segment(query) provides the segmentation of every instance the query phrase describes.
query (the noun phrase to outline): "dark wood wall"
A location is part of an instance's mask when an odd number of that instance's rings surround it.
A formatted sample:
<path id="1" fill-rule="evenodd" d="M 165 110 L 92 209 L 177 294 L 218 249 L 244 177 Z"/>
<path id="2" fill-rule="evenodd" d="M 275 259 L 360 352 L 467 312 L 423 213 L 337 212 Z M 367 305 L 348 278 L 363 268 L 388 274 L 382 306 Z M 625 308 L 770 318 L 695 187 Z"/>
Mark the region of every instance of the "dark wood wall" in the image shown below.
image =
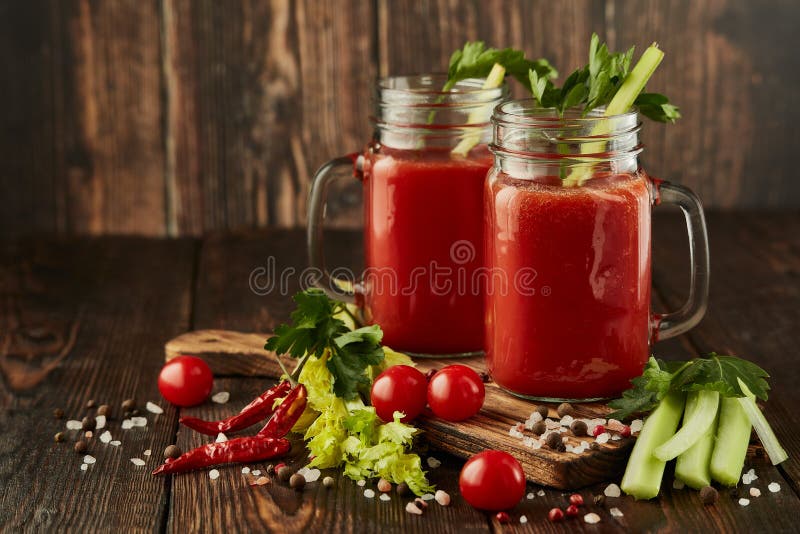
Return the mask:
<path id="1" fill-rule="evenodd" d="M 800 208 L 797 157 L 800 153 L 800 55 L 797 51 L 800 5 L 796 0 L 563 0 L 559 1 L 357 0 L 1 0 L 0 13 L 0 237 L 46 232 L 66 234 L 136 233 L 150 235 L 196 235 L 207 231 L 248 226 L 302 226 L 309 180 L 315 168 L 330 157 L 360 148 L 369 137 L 371 83 L 377 75 L 444 70 L 450 53 L 467 39 L 482 39 L 495 46 L 515 46 L 552 59 L 564 73 L 585 62 L 589 34 L 595 30 L 615 48 L 657 40 L 668 54 L 650 89 L 665 91 L 680 104 L 685 118 L 676 126 L 646 125 L 646 165 L 654 174 L 692 186 L 712 208 Z M 357 225 L 359 213 L 353 187 L 343 187 L 332 208 L 340 225 Z"/>

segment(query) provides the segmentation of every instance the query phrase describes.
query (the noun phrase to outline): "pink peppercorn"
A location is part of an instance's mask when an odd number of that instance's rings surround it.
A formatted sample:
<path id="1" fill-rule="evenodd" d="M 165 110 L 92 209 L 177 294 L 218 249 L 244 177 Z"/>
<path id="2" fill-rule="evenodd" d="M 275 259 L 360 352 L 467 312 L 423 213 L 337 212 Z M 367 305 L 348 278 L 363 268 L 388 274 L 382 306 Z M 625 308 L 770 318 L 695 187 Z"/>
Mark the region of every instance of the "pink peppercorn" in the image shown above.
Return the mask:
<path id="1" fill-rule="evenodd" d="M 596 425 L 592 433 L 593 437 L 597 437 L 601 434 L 606 432 L 606 430 L 605 426 L 601 425 Z"/>
<path id="2" fill-rule="evenodd" d="M 571 504 L 566 508 L 565 512 L 568 517 L 576 517 L 580 513 L 577 505 Z"/>
<path id="3" fill-rule="evenodd" d="M 570 505 L 571 504 L 577 506 L 581 506 L 584 504 L 584 500 L 582 496 L 579 494 L 572 494 L 569 498 Z"/>
<path id="4" fill-rule="evenodd" d="M 548 519 L 552 522 L 556 522 L 560 521 L 564 518 L 564 514 L 562 510 L 559 508 L 552 508 L 548 513 Z"/>
<path id="5" fill-rule="evenodd" d="M 630 426 L 626 425 L 620 430 L 620 435 L 623 437 L 630 437 L 631 435 L 631 430 Z"/>
<path id="6" fill-rule="evenodd" d="M 510 522 L 510 518 L 508 514 L 505 512 L 501 512 L 496 513 L 495 518 L 498 522 L 502 524 L 506 524 Z"/>

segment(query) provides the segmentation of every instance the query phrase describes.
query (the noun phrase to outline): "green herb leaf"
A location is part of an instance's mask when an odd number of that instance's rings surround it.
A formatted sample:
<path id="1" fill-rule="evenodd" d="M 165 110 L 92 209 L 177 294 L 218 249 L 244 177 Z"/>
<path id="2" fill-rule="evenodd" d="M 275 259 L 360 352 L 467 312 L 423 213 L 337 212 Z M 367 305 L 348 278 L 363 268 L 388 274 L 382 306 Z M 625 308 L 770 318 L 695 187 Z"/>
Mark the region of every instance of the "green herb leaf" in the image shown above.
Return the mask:
<path id="1" fill-rule="evenodd" d="M 673 123 L 681 117 L 679 108 L 670 103 L 667 97 L 661 94 L 655 93 L 642 93 L 635 99 L 635 104 L 638 108 L 641 114 L 657 122 L 668 122 Z"/>
<path id="2" fill-rule="evenodd" d="M 486 47 L 483 41 L 466 42 L 463 48 L 454 52 L 451 56 L 448 71 L 448 79 L 442 90 L 450 91 L 459 81 L 470 78 L 486 78 L 496 62 L 506 68 L 506 73 L 514 77 L 529 90 L 531 90 L 529 71 L 535 71 L 539 77 L 550 78 L 556 77 L 558 73 L 546 59 L 539 59 L 532 61 L 526 59 L 523 51 L 511 48 L 499 49 Z"/>
<path id="3" fill-rule="evenodd" d="M 609 406 L 616 410 L 608 416 L 617 419 L 624 419 L 637 412 L 651 411 L 668 393 L 675 392 L 686 393 L 696 391 L 715 391 L 726 397 L 743 397 L 747 394 L 740 386 L 740 379 L 755 396 L 767 401 L 769 386 L 765 379 L 769 376 L 762 368 L 751 362 L 737 357 L 719 355 L 712 353 L 704 358 L 697 358 L 687 361 L 664 362 L 651 357 L 645 367 L 642 375 L 631 380 L 633 387 L 623 392 L 622 397 L 609 402 Z"/>
<path id="4" fill-rule="evenodd" d="M 299 358 L 307 354 L 320 358 L 324 354 L 329 353 L 326 364 L 333 378 L 333 389 L 337 396 L 349 400 L 357 396 L 359 387 L 368 386 L 371 382 L 368 373 L 368 368 L 381 362 L 385 356 L 381 347 L 382 331 L 377 325 L 352 330 L 336 315 L 346 311 L 345 304 L 331 300 L 321 290 L 314 288 L 299 293 L 293 296 L 298 308 L 291 314 L 292 324 L 282 324 L 275 329 L 275 335 L 266 341 L 265 349 Z"/>

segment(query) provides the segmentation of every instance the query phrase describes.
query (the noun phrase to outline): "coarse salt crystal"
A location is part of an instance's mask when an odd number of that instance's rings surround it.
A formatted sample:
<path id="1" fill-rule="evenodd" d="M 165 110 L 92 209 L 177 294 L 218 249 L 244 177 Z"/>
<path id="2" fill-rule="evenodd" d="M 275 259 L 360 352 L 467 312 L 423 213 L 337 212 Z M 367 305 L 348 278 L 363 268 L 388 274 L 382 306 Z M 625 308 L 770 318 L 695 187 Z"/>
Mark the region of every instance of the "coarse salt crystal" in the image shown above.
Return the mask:
<path id="1" fill-rule="evenodd" d="M 624 515 L 620 509 L 615 507 L 614 507 L 609 510 L 609 511 L 612 517 L 621 517 Z"/>
<path id="2" fill-rule="evenodd" d="M 109 442 L 109 444 L 116 447 L 121 445 L 121 441 L 117 440 L 113 440 Z"/>
<path id="3" fill-rule="evenodd" d="M 96 422 L 96 428 L 97 430 L 102 429 L 106 426 L 107 421 L 106 416 L 102 415 L 99 415 L 95 418 Z"/>
<path id="4" fill-rule="evenodd" d="M 643 421 L 640 419 L 636 419 L 632 421 L 630 426 L 631 432 L 635 433 L 641 431 L 641 430 L 643 426 Z"/>
<path id="5" fill-rule="evenodd" d="M 617 441 L 622 439 L 621 435 L 617 434 L 615 434 L 611 436 L 611 440 L 613 441 Z"/>
<path id="6" fill-rule="evenodd" d="M 143 427 L 147 426 L 147 421 L 146 417 L 132 417 L 131 420 L 133 426 L 139 427 Z"/>
<path id="7" fill-rule="evenodd" d="M 307 483 L 314 482 L 319 479 L 321 475 L 321 471 L 318 469 L 309 469 L 304 473 L 304 477 Z"/>
<path id="8" fill-rule="evenodd" d="M 84 464 L 81 464 L 80 468 L 82 471 L 86 471 L 88 468 L 88 464 L 82 463 Z"/>
<path id="9" fill-rule="evenodd" d="M 672 485 L 673 489 L 679 490 L 684 489 L 685 485 L 683 481 L 676 478 L 676 479 L 673 480 L 673 484 Z"/>
<path id="10" fill-rule="evenodd" d="M 249 474 L 251 470 L 250 469 L 250 468 L 246 466 L 241 469 L 241 473 L 247 475 L 245 474 Z"/>
<path id="11" fill-rule="evenodd" d="M 422 511 L 418 506 L 417 508 L 416 503 L 412 501 L 412 502 L 407 503 L 406 507 L 405 509 L 407 513 L 415 514 L 416 515 L 422 515 Z"/>
<path id="12" fill-rule="evenodd" d="M 427 464 L 431 469 L 435 469 L 441 466 L 441 461 L 436 458 L 432 457 L 428 457 L 427 460 Z"/>
<path id="13" fill-rule="evenodd" d="M 534 499 L 534 492 L 533 494 L 532 492 L 527 494 L 527 499 L 530 500 Z"/>
<path id="14" fill-rule="evenodd" d="M 391 498 L 389 494 L 385 493 L 381 493 L 380 497 L 378 498 L 382 501 L 386 502 L 391 500 Z"/>
<path id="15" fill-rule="evenodd" d="M 101 434 L 99 438 L 101 442 L 106 444 L 111 442 L 112 441 L 112 437 L 111 433 L 107 430 Z"/>
<path id="16" fill-rule="evenodd" d="M 761 492 L 760 489 L 753 487 L 751 488 L 750 488 L 749 492 L 752 497 L 757 497 L 761 496 Z"/>
<path id="17" fill-rule="evenodd" d="M 262 476 L 263 477 L 258 477 L 255 481 L 255 485 L 256 485 L 262 486 L 267 484 L 271 481 L 266 477 Z"/>
<path id="18" fill-rule="evenodd" d="M 607 486 L 604 490 L 604 496 L 613 498 L 618 497 L 622 494 L 621 493 L 620 487 L 616 484 L 612 483 Z"/>
<path id="19" fill-rule="evenodd" d="M 252 473 L 253 476 L 260 476 L 261 474 L 261 470 L 253 470 Z"/>
<path id="20" fill-rule="evenodd" d="M 781 488 L 780 484 L 776 482 L 773 482 L 768 485 L 769 492 L 776 493 L 781 490 Z"/>
<path id="21" fill-rule="evenodd" d="M 747 474 L 751 476 L 751 477 L 755 477 L 756 476 L 754 467 L 748 470 Z"/>
<path id="22" fill-rule="evenodd" d="M 607 427 L 612 430 L 616 431 L 620 431 L 625 426 L 621 421 L 611 418 L 612 419 L 608 419 Z"/>
<path id="23" fill-rule="evenodd" d="M 130 429 L 134 426 L 133 421 L 130 419 L 125 419 L 122 421 L 121 428 L 124 430 Z"/>
<path id="24" fill-rule="evenodd" d="M 151 449 L 148 449 L 143 452 L 144 457 L 145 456 L 150 456 L 152 452 Z"/>
<path id="25" fill-rule="evenodd" d="M 374 498 L 375 494 L 374 490 L 370 489 L 366 489 L 365 491 L 364 489 L 364 497 L 369 498 Z"/>
<path id="26" fill-rule="evenodd" d="M 145 461 L 139 458 L 131 458 L 130 460 L 134 465 L 139 466 L 143 466 L 145 465 Z"/>
<path id="27" fill-rule="evenodd" d="M 741 506 L 747 506 L 750 504 L 750 500 L 746 498 L 741 498 L 738 500 L 738 504 Z"/>
<path id="28" fill-rule="evenodd" d="M 748 474 L 747 473 L 743 475 L 742 476 L 742 482 L 744 485 L 748 485 L 752 483 L 753 481 L 752 477 Z"/>
<path id="29" fill-rule="evenodd" d="M 520 524 L 526 524 L 528 521 L 527 517 L 525 515 L 521 515 L 519 519 Z"/>
<path id="30" fill-rule="evenodd" d="M 424 501 L 429 501 L 434 499 L 435 497 L 435 495 L 434 494 L 426 493 L 421 496 L 421 499 Z"/>
<path id="31" fill-rule="evenodd" d="M 555 421 L 549 418 L 545 420 L 545 422 L 546 428 L 550 430 L 557 429 L 561 427 L 561 425 L 559 421 Z"/>
<path id="32" fill-rule="evenodd" d="M 561 426 L 569 427 L 575 419 L 570 415 L 566 415 L 561 418 L 560 422 Z"/>
<path id="33" fill-rule="evenodd" d="M 212 480 L 216 480 L 220 475 L 219 471 L 215 469 L 211 469 L 208 474 L 210 479 Z"/>
<path id="34" fill-rule="evenodd" d="M 164 410 L 158 405 L 152 402 L 147 401 L 146 406 L 146 410 L 151 413 L 156 414 L 163 414 Z"/>
<path id="35" fill-rule="evenodd" d="M 575 453 L 575 449 L 571 444 L 567 444 L 565 447 L 565 450 L 566 452 Z"/>
<path id="36" fill-rule="evenodd" d="M 223 433 L 220 432 L 217 436 L 215 442 L 218 443 L 224 442 L 228 441 L 228 440 L 227 436 Z"/>
<path id="37" fill-rule="evenodd" d="M 66 428 L 69 430 L 78 430 L 82 429 L 82 425 L 81 421 L 73 420 L 68 420 L 66 423 Z"/>
<path id="38" fill-rule="evenodd" d="M 589 513 L 584 516 L 584 521 L 589 524 L 594 524 L 599 523 L 601 519 L 599 515 L 595 513 Z"/>
<path id="39" fill-rule="evenodd" d="M 226 391 L 222 391 L 213 395 L 211 398 L 212 401 L 219 404 L 224 404 L 228 402 L 230 398 L 230 393 Z"/>
<path id="40" fill-rule="evenodd" d="M 604 444 L 608 442 L 610 438 L 610 434 L 606 432 L 603 432 L 597 436 L 595 441 L 600 444 Z"/>
<path id="41" fill-rule="evenodd" d="M 357 483 L 358 486 L 363 487 L 366 485 L 366 480 L 362 479 L 363 480 L 358 480 Z"/>
<path id="42" fill-rule="evenodd" d="M 83 459 L 83 463 L 88 464 L 92 464 L 96 463 L 96 458 L 90 455 L 85 455 Z"/>
<path id="43" fill-rule="evenodd" d="M 537 491 L 537 496 L 541 496 L 539 497 L 545 496 L 545 492 L 544 490 L 541 490 Z"/>
<path id="44" fill-rule="evenodd" d="M 541 449 L 542 445 L 543 445 L 541 440 L 533 440 L 533 442 L 531 444 L 531 448 L 534 449 Z"/>
<path id="45" fill-rule="evenodd" d="M 566 437 L 562 437 L 562 442 L 566 444 L 567 443 L 569 442 L 569 437 L 565 436 Z"/>
<path id="46" fill-rule="evenodd" d="M 543 419 L 542 415 L 538 412 L 533 412 L 530 417 L 529 419 L 534 424 L 543 420 Z"/>

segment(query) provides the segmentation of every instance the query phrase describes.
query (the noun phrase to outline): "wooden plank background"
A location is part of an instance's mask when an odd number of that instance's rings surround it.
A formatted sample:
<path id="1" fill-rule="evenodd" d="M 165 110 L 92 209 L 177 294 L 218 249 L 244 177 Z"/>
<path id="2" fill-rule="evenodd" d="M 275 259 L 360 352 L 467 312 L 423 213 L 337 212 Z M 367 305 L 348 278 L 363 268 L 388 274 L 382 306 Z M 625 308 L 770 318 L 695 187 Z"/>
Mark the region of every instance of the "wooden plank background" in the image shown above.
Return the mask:
<path id="1" fill-rule="evenodd" d="M 321 2 L 313 0 L 27 0 L 1 0 L 0 15 L 0 238 L 38 233 L 93 234 L 194 235 L 240 227 L 295 226 L 304 224 L 308 184 L 314 170 L 328 158 L 360 148 L 370 137 L 369 113 L 373 79 L 378 75 L 444 70 L 451 51 L 468 39 L 483 39 L 495 46 L 515 46 L 549 58 L 565 73 L 585 61 L 590 31 L 596 31 L 615 48 L 658 40 L 668 55 L 651 88 L 669 93 L 681 106 L 685 118 L 677 126 L 646 125 L 646 167 L 656 175 L 689 184 L 711 208 L 800 208 L 800 184 L 796 179 L 794 156 L 800 148 L 800 93 L 797 88 L 800 57 L 793 48 L 800 4 L 791 0 L 653 0 L 626 2 L 619 0 L 471 0 L 345 0 Z M 358 184 L 343 183 L 329 209 L 337 226 L 359 226 Z"/>

